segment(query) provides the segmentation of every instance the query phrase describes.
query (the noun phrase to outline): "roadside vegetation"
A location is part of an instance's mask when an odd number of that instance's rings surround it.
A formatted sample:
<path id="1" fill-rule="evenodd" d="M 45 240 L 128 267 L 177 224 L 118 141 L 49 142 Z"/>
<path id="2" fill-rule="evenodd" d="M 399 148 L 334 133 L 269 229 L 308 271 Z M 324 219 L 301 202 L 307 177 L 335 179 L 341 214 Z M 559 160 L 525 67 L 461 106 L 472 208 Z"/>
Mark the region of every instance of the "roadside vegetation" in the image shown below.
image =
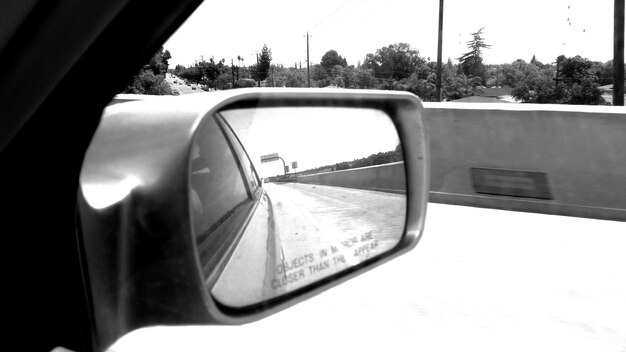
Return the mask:
<path id="1" fill-rule="evenodd" d="M 366 157 L 352 160 L 353 161 L 347 161 L 339 162 L 334 164 L 326 165 L 302 171 L 296 173 L 299 175 L 315 174 L 316 173 L 336 171 L 379 165 L 395 162 L 404 161 L 401 145 L 399 143 L 394 150 L 372 154 Z"/>
<path id="2" fill-rule="evenodd" d="M 128 85 L 122 93 L 135 94 L 162 95 L 172 95 L 173 93 L 165 78 L 169 65 L 168 61 L 171 57 L 171 53 L 161 47 L 158 52 L 151 57 L 148 63 L 141 68 L 137 75 L 133 78 L 132 82 Z"/>
<path id="3" fill-rule="evenodd" d="M 300 63 L 289 66 L 272 64 L 271 50 L 264 44 L 254 65 L 242 65 L 243 60 L 240 56 L 230 61 L 210 59 L 197 62 L 187 67 L 179 65 L 169 71 L 191 84 L 198 84 L 205 90 L 220 90 L 255 86 L 270 87 L 321 87 L 392 90 L 413 92 L 424 101 L 436 101 L 436 61 L 423 57 L 418 50 L 405 43 L 394 43 L 377 49 L 355 65 L 348 65 L 346 59 L 335 49 L 328 50 L 321 58 L 319 62 L 311 65 L 307 75 L 307 68 Z M 483 51 L 490 48 L 484 37 L 484 27 L 470 34 L 471 39 L 466 43 L 468 51 L 458 58 L 449 58 L 442 65 L 441 101 L 451 101 L 480 94 L 486 88 L 501 88 L 503 93 L 519 102 L 530 103 L 609 105 L 602 97 L 603 92 L 600 87 L 612 84 L 613 61 L 601 62 L 593 61 L 577 56 L 571 57 L 559 56 L 551 63 L 542 63 L 532 55 L 528 62 L 521 58 L 510 63 L 491 65 L 483 64 Z M 139 73 L 124 92 L 139 94 L 172 94 L 164 79 L 170 53 L 161 49 Z"/>

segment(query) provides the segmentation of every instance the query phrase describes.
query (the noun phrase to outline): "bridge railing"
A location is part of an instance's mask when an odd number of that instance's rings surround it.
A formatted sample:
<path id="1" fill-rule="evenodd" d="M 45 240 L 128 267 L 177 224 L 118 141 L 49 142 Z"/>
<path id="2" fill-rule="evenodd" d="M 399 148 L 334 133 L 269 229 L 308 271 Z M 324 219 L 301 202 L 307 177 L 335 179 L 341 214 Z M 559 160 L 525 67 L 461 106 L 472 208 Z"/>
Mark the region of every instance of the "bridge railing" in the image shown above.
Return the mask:
<path id="1" fill-rule="evenodd" d="M 343 187 L 395 193 L 406 193 L 406 187 L 404 162 L 396 162 L 386 164 L 336 171 L 307 175 L 299 175 L 297 179 L 299 183 L 304 183 Z"/>
<path id="2" fill-rule="evenodd" d="M 521 104 L 424 103 L 426 124 L 430 141 L 431 171 L 430 201 L 445 203 L 617 220 L 626 221 L 626 111 L 625 107 Z"/>

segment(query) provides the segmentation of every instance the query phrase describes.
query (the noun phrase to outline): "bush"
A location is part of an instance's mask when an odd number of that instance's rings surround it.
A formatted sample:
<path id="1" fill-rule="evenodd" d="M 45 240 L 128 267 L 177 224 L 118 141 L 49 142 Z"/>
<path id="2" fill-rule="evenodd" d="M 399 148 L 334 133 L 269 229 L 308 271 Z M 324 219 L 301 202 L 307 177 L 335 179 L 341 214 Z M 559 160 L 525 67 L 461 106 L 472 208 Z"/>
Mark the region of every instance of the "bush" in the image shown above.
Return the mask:
<path id="1" fill-rule="evenodd" d="M 133 81 L 122 93 L 157 95 L 173 95 L 172 91 L 169 85 L 166 81 L 164 75 L 155 75 L 152 71 L 146 70 L 147 71 L 142 71 L 135 77 Z"/>
<path id="2" fill-rule="evenodd" d="M 257 84 L 257 82 L 251 79 L 240 79 L 235 82 L 235 88 L 240 88 L 255 87 Z"/>

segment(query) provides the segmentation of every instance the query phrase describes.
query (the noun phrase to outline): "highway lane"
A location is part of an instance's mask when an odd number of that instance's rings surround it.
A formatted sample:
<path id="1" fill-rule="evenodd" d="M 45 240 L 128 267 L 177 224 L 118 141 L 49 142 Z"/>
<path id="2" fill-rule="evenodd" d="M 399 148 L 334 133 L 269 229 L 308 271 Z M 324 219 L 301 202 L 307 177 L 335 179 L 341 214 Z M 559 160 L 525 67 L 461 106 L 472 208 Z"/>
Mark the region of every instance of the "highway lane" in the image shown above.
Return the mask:
<path id="1" fill-rule="evenodd" d="M 291 183 L 282 184 L 266 183 L 264 187 L 272 202 L 277 232 L 283 255 L 283 264 L 276 268 L 276 276 L 272 281 L 272 288 L 278 289 L 284 286 L 288 291 L 300 287 L 384 252 L 397 244 L 404 229 L 406 214 L 406 195 L 318 185 Z"/>
<path id="2" fill-rule="evenodd" d="M 186 85 L 183 79 L 173 74 L 167 73 L 166 76 L 166 81 L 169 85 L 172 91 L 176 92 L 180 95 L 187 94 L 192 94 L 204 92 L 199 85 L 192 84 Z"/>

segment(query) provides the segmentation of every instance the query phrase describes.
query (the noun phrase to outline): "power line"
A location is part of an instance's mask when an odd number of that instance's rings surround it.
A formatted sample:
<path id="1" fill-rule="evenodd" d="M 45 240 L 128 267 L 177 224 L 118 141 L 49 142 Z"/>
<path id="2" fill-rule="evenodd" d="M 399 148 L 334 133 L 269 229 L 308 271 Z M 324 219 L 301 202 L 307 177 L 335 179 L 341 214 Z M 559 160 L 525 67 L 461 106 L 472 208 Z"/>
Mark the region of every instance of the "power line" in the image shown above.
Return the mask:
<path id="1" fill-rule="evenodd" d="M 325 21 L 329 19 L 331 17 L 341 9 L 347 4 L 353 1 L 354 0 L 344 0 L 333 12 L 328 15 L 322 20 L 320 21 L 311 28 L 310 28 L 308 32 L 311 32 L 317 27 Z"/>
<path id="2" fill-rule="evenodd" d="M 323 20 L 324 24 L 323 26 L 318 26 L 318 29 L 314 31 L 312 30 L 309 32 L 315 33 L 319 33 L 326 29 L 332 24 L 346 16 L 347 14 L 352 13 L 352 11 L 358 7 L 366 1 L 367 0 L 360 0 L 359 2 L 336 17 L 335 17 L 329 21 L 325 22 Z"/>

